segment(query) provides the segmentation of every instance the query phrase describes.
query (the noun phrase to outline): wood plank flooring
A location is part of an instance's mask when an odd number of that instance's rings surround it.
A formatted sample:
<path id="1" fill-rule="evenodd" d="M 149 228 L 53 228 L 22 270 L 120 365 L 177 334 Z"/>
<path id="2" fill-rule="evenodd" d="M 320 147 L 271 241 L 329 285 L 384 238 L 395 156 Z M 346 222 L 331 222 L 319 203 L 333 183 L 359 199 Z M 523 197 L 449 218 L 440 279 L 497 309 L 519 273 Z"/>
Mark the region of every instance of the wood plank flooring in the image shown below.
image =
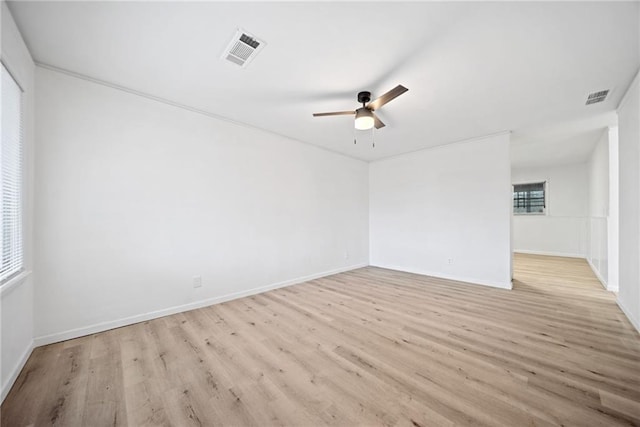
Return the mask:
<path id="1" fill-rule="evenodd" d="M 640 337 L 614 303 L 614 296 L 603 289 L 584 260 L 524 255 L 516 255 L 514 289 L 509 291 L 369 267 L 242 299 L 35 349 L 1 408 L 2 426 L 56 425 L 73 426 L 211 426 L 215 425 L 246 426 L 386 425 L 397 426 L 502 425 L 506 426 L 551 425 L 601 426 L 640 425 Z"/>

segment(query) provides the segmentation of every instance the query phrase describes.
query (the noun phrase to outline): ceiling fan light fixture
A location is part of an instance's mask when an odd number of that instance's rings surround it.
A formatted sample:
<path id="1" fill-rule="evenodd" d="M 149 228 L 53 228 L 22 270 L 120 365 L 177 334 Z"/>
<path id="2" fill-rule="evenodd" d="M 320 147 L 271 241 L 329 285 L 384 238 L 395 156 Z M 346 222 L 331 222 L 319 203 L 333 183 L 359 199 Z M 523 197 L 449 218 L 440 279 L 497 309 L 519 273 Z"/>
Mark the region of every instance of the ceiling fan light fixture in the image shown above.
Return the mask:
<path id="1" fill-rule="evenodd" d="M 374 120 L 373 113 L 367 108 L 363 107 L 356 110 L 355 129 L 360 130 L 366 130 L 371 129 L 374 125 Z"/>

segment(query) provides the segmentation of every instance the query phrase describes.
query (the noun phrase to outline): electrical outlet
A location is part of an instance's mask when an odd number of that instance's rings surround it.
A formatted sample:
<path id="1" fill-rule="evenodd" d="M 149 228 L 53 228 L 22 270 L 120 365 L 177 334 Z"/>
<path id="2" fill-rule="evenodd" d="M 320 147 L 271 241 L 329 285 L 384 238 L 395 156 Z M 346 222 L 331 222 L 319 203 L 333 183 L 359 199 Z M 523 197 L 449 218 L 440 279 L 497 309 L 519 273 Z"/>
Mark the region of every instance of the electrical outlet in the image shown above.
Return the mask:
<path id="1" fill-rule="evenodd" d="M 448 258 L 447 263 L 449 264 L 453 264 L 453 258 Z"/>
<path id="2" fill-rule="evenodd" d="M 202 277 L 200 276 L 194 276 L 193 279 L 193 286 L 194 288 L 198 288 L 202 286 Z"/>
<path id="3" fill-rule="evenodd" d="M 344 259 L 347 260 L 349 259 L 349 252 L 345 250 L 344 253 Z"/>

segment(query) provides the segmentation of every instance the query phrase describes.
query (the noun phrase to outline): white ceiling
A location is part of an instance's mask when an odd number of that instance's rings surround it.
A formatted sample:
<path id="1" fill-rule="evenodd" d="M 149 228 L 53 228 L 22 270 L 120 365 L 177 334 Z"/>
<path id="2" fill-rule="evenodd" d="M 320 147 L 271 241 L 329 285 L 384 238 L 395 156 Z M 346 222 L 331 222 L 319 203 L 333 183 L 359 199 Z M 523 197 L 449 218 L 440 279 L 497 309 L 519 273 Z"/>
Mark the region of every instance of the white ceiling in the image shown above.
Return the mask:
<path id="1" fill-rule="evenodd" d="M 576 120 L 539 126 L 533 129 L 523 129 L 512 133 L 511 160 L 512 168 L 530 168 L 581 163 L 587 162 L 596 145 L 605 132 L 608 126 L 617 124 L 617 116 L 615 112 L 609 112 L 583 118 Z"/>
<path id="2" fill-rule="evenodd" d="M 524 143 L 552 143 L 541 130 L 561 124 L 595 120 L 614 110 L 639 67 L 639 5 L 635 2 L 574 2 L 422 3 L 374 2 L 340 3 L 152 2 L 10 2 L 10 8 L 36 61 L 212 113 L 364 160 L 374 160 L 414 150 L 508 130 Z M 375 97 L 401 83 L 411 90 L 382 108 L 378 115 L 388 126 L 375 132 L 376 148 L 370 146 L 371 133 L 364 132 L 355 146 L 352 116 L 312 118 L 314 112 L 356 109 L 356 92 L 369 89 Z M 220 60 L 220 56 L 238 26 L 268 42 L 265 48 L 245 70 Z M 609 88 L 614 90 L 605 103 L 585 107 L 587 93 Z M 589 131 L 582 129 L 564 141 Z"/>

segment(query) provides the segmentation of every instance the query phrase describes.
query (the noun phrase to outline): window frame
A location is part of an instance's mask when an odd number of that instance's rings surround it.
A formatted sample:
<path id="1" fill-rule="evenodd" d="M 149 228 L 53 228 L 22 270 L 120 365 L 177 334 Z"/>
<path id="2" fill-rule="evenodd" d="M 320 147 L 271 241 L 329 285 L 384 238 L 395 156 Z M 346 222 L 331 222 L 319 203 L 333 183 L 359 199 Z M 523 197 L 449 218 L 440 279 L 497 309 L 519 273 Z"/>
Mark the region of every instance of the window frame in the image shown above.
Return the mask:
<path id="1" fill-rule="evenodd" d="M 522 216 L 527 216 L 531 215 L 536 216 L 547 216 L 549 213 L 549 200 L 548 196 L 549 190 L 549 180 L 544 179 L 542 180 L 529 180 L 518 182 L 512 183 L 512 199 L 511 197 L 512 213 L 513 215 Z M 514 199 L 515 187 L 519 185 L 532 185 L 535 184 L 542 184 L 543 188 L 543 212 L 516 212 L 514 206 Z"/>
<path id="2" fill-rule="evenodd" d="M 0 66 L 7 75 L 15 84 L 19 92 L 19 133 L 19 163 L 18 167 L 19 183 L 17 187 L 19 194 L 19 205 L 18 212 L 19 222 L 20 256 L 19 267 L 3 278 L 0 278 L 0 293 L 3 294 L 16 285 L 22 282 L 29 273 L 26 267 L 26 250 L 25 246 L 26 242 L 25 235 L 25 200 L 26 196 L 25 177 L 25 91 L 23 87 L 3 58 L 0 62 Z M 0 266 L 2 262 L 0 258 Z"/>

